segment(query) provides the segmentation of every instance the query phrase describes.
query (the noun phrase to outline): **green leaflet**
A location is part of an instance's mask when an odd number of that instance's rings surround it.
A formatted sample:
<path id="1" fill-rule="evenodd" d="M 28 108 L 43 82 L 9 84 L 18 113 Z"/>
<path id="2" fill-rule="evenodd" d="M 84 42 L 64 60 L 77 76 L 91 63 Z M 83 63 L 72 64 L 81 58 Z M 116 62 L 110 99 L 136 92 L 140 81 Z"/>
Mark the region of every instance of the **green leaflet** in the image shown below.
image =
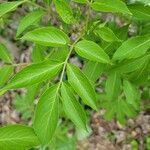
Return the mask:
<path id="1" fill-rule="evenodd" d="M 139 149 L 139 145 L 138 141 L 134 139 L 133 141 L 132 139 L 131 143 L 130 141 L 131 149 L 135 150 Z M 139 0 L 139 1 L 140 1 L 141 0 Z M 142 0 L 142 1 L 143 1 L 144 0 Z M 147 149 L 148 149 L 148 148 L 147 147 Z"/>
<path id="2" fill-rule="evenodd" d="M 15 100 L 14 105 L 16 109 L 21 115 L 22 118 L 27 120 L 28 119 L 32 118 L 34 107 L 34 101 L 41 86 L 39 86 L 43 83 L 40 83 L 36 84 L 26 87 L 27 91 L 26 95 L 21 96 L 19 95 L 18 94 Z M 33 48 L 32 53 L 32 59 L 34 63 L 42 62 L 44 59 L 44 51 L 46 47 L 37 45 L 36 44 Z"/>
<path id="3" fill-rule="evenodd" d="M 39 93 L 38 92 L 40 88 L 40 85 L 42 84 L 34 84 L 36 85 L 30 86 L 26 88 L 27 90 L 26 98 L 28 103 L 30 104 L 28 105 L 32 105 L 36 97 Z"/>
<path id="4" fill-rule="evenodd" d="M 105 65 L 106 64 L 104 64 L 97 62 L 88 61 L 85 65 L 83 71 L 83 72 L 88 78 L 92 83 L 95 83 L 96 81 L 100 76 L 104 69 Z"/>
<path id="5" fill-rule="evenodd" d="M 118 99 L 118 97 L 121 91 L 121 80 L 120 76 L 117 72 L 113 72 L 111 73 L 110 73 L 106 82 L 105 90 L 108 98 L 111 102 L 111 99 L 113 101 L 117 99 Z"/>
<path id="6" fill-rule="evenodd" d="M 58 0 L 54 0 L 54 3 L 57 11 L 59 15 L 65 23 L 70 24 L 74 23 L 75 22 L 75 18 L 74 18 L 72 10 L 69 5 L 67 1 Z"/>
<path id="7" fill-rule="evenodd" d="M 13 67 L 11 66 L 4 66 L 0 68 L 0 87 L 2 87 L 9 79 L 13 72 Z"/>
<path id="8" fill-rule="evenodd" d="M 27 1 L 28 0 L 22 0 L 24 1 L 19 1 L 9 2 L 1 3 L 0 6 L 0 18 L 7 13 L 13 11 L 15 8 L 16 10 L 16 6 L 17 7 L 23 3 Z"/>
<path id="9" fill-rule="evenodd" d="M 112 103 L 108 102 L 107 106 L 104 108 L 107 110 L 105 114 L 104 113 L 104 117 L 107 121 L 111 121 L 115 116 L 116 110 L 117 107 L 115 103 Z M 109 105 L 108 106 L 108 104 L 109 104 Z M 110 106 L 111 106 L 111 107 L 110 108 Z"/>
<path id="10" fill-rule="evenodd" d="M 61 150 L 59 149 L 68 150 L 76 150 L 76 136 L 68 136 L 68 125 L 65 124 L 65 125 L 60 124 L 57 128 L 55 134 L 55 136 L 51 141 L 49 145 L 50 145 L 49 148 L 51 150 Z"/>
<path id="11" fill-rule="evenodd" d="M 0 90 L 0 96 L 1 96 L 7 92 L 7 90 Z"/>
<path id="12" fill-rule="evenodd" d="M 83 128 L 81 129 L 87 130 L 86 121 L 86 115 L 84 110 L 81 105 L 76 98 L 73 93 L 73 92 L 69 86 L 65 83 L 63 83 L 61 88 L 61 92 L 62 98 L 63 108 L 66 114 L 78 128 Z"/>
<path id="13" fill-rule="evenodd" d="M 150 66 L 148 61 L 145 61 L 142 67 L 140 68 L 142 69 L 138 69 L 138 70 L 134 72 L 129 75 L 129 80 L 131 80 L 134 84 L 139 85 L 147 82 L 148 80 L 148 76 L 150 73 Z"/>
<path id="14" fill-rule="evenodd" d="M 32 60 L 35 64 L 36 63 L 44 61 L 44 50 L 46 50 L 46 47 L 38 45 L 37 43 L 33 48 L 32 53 Z"/>
<path id="15" fill-rule="evenodd" d="M 110 61 L 109 57 L 99 45 L 92 41 L 84 40 L 83 40 L 79 42 L 75 45 L 75 51 L 81 56 L 92 61 L 95 61 L 103 63 L 110 63 Z"/>
<path id="16" fill-rule="evenodd" d="M 119 38 L 120 41 L 116 41 L 108 42 L 110 43 L 105 42 L 103 47 L 106 53 L 112 56 L 114 54 L 114 50 L 115 52 L 117 48 L 118 49 L 121 45 L 123 41 L 127 40 L 128 36 L 127 34 L 128 32 L 128 25 L 127 25 L 125 26 L 124 26 L 120 28 L 113 30 L 113 32 L 114 32 L 116 37 L 120 37 Z"/>
<path id="17" fill-rule="evenodd" d="M 81 98 L 84 102 L 84 103 L 88 105 L 94 109 L 97 110 L 96 99 L 96 95 L 94 89 L 91 84 L 89 80 L 87 78 L 82 72 L 80 69 L 75 66 L 74 66 L 70 64 L 68 64 L 67 67 L 67 72 L 68 80 L 70 84 L 76 92 Z"/>
<path id="18" fill-rule="evenodd" d="M 87 3 L 87 0 L 73 0 L 73 1 L 78 3 L 85 4 Z"/>
<path id="19" fill-rule="evenodd" d="M 121 44 L 120 42 L 114 42 L 108 43 L 106 42 L 102 44 L 104 44 L 103 48 L 104 46 L 104 51 L 111 56 L 114 54 L 114 50 L 115 52 L 117 48 L 118 50 L 118 46 L 119 48 Z"/>
<path id="20" fill-rule="evenodd" d="M 150 1 L 148 0 L 135 0 L 135 2 L 139 2 L 145 5 L 146 7 L 146 5 L 150 6 Z"/>
<path id="21" fill-rule="evenodd" d="M 67 47 L 61 47 L 63 48 L 58 48 L 54 49 L 52 53 L 50 52 L 51 53 L 49 57 L 50 60 L 65 61 L 66 58 L 69 52 L 69 48 Z"/>
<path id="22" fill-rule="evenodd" d="M 123 88 L 126 98 L 127 103 L 131 104 L 133 107 L 137 108 L 139 98 L 140 98 L 137 90 L 133 84 L 130 84 L 132 83 L 127 80 L 124 80 L 123 83 Z"/>
<path id="23" fill-rule="evenodd" d="M 129 25 L 125 25 L 125 26 L 117 28 L 118 29 L 114 29 L 116 30 L 114 31 L 117 37 L 119 37 L 120 40 L 123 41 L 127 40 L 128 36 L 128 33 Z"/>
<path id="24" fill-rule="evenodd" d="M 133 106 L 127 103 L 126 100 L 122 99 L 116 99 L 118 100 L 110 101 L 108 100 L 104 102 L 103 106 L 106 110 L 106 112 L 104 116 L 105 119 L 110 121 L 111 120 L 114 118 L 116 118 L 121 124 L 125 124 L 126 118 L 127 117 L 135 117 L 136 115 L 136 111 Z"/>
<path id="25" fill-rule="evenodd" d="M 127 117 L 132 118 L 136 116 L 136 112 L 133 106 L 132 108 L 132 105 L 128 104 L 125 100 L 121 99 L 118 101 L 117 100 L 117 104 L 115 105 L 117 105 L 117 109 L 116 114 L 118 120 L 121 124 L 125 124 L 126 118 Z"/>
<path id="26" fill-rule="evenodd" d="M 22 19 L 20 22 L 20 23 L 18 27 L 16 36 L 18 37 L 21 33 L 25 31 L 28 27 L 32 25 L 36 22 L 40 20 L 45 13 L 46 12 L 44 12 L 41 10 L 36 10 L 28 14 L 23 18 Z"/>
<path id="27" fill-rule="evenodd" d="M 149 6 L 145 6 L 141 4 L 132 4 L 134 5 L 129 5 L 128 7 L 131 12 L 132 12 L 133 16 L 133 18 L 137 19 L 135 20 L 144 21 L 150 21 L 150 7 Z"/>
<path id="28" fill-rule="evenodd" d="M 40 45 L 47 46 L 52 46 L 56 47 L 63 46 L 69 43 L 69 39 L 67 35 L 65 33 L 58 29 L 54 27 L 43 27 L 39 28 L 29 32 L 22 37 L 23 40 L 26 40 L 34 42 Z"/>
<path id="29" fill-rule="evenodd" d="M 4 46 L 6 45 L 0 44 L 0 60 L 1 58 L 4 62 L 11 63 L 12 62 L 11 58 L 10 53 L 6 47 Z"/>
<path id="30" fill-rule="evenodd" d="M 131 38 L 128 40 L 124 42 L 123 43 L 116 51 L 113 56 L 113 59 L 116 60 L 128 59 L 135 58 L 139 57 L 145 54 L 148 49 L 149 47 L 150 49 L 150 35 L 145 35 L 147 36 L 140 36 Z"/>
<path id="31" fill-rule="evenodd" d="M 116 117 L 118 121 L 122 124 L 125 124 L 126 118 L 126 110 L 124 111 L 125 108 L 122 106 L 122 102 L 125 100 L 120 99 L 122 100 L 119 100 L 115 103 L 117 103 L 116 106 L 117 106 L 116 109 Z M 124 114 L 124 112 L 125 112 L 125 113 Z"/>
<path id="32" fill-rule="evenodd" d="M 135 117 L 137 113 L 133 106 L 129 104 L 124 100 L 122 100 L 121 99 L 120 104 L 117 104 L 121 106 L 120 107 L 124 108 L 123 111 L 126 116 L 130 118 Z M 119 107 L 119 106 L 118 105 L 118 107 Z"/>
<path id="33" fill-rule="evenodd" d="M 16 96 L 14 101 L 13 102 L 15 108 L 17 112 L 19 112 L 21 114 L 21 118 L 26 119 L 24 120 L 31 119 L 33 117 L 34 103 L 35 100 L 37 95 L 39 95 L 40 87 L 41 87 L 40 84 L 35 84 L 35 85 L 28 87 L 27 88 L 27 93 L 24 95 L 19 95 L 19 94 Z"/>
<path id="34" fill-rule="evenodd" d="M 122 41 L 119 39 L 118 38 L 110 28 L 106 27 L 101 27 L 99 28 L 94 31 L 95 33 L 96 34 L 101 37 L 104 41 L 111 42 L 117 41 L 120 42 Z"/>
<path id="35" fill-rule="evenodd" d="M 150 136 L 149 136 L 147 137 L 146 138 L 146 149 L 150 149 Z"/>
<path id="36" fill-rule="evenodd" d="M 6 89 L 15 89 L 24 87 L 33 85 L 39 83 L 48 79 L 51 79 L 58 74 L 58 73 L 61 69 L 63 63 L 60 63 L 52 61 L 47 60 L 47 61 L 42 62 L 40 63 L 32 64 L 26 67 L 19 72 L 14 76 L 6 87 L 3 88 Z"/>
<path id="37" fill-rule="evenodd" d="M 59 85 L 55 85 L 46 90 L 46 91 L 41 97 L 36 107 L 34 123 L 33 122 L 33 127 L 35 131 L 35 132 L 43 145 L 45 145 L 49 143 L 55 132 L 55 128 L 56 129 L 59 117 L 59 113 L 58 111 L 59 107 L 58 103 L 59 105 L 58 95 Z"/>
<path id="38" fill-rule="evenodd" d="M 8 126 L 7 126 L 0 128 L 0 149 L 3 150 L 26 150 L 38 145 L 39 143 L 38 139 L 33 130 L 31 127 L 29 127 L 21 125 L 10 125 Z"/>
<path id="39" fill-rule="evenodd" d="M 94 9 L 92 10 L 104 12 L 109 12 L 120 13 L 127 14 L 131 15 L 131 13 L 127 7 L 125 3 L 119 0 L 110 0 L 112 1 L 108 0 L 95 0 L 94 3 L 91 4 L 91 7 Z"/>
<path id="40" fill-rule="evenodd" d="M 150 34 L 150 22 L 148 22 L 144 24 L 140 27 L 142 28 L 141 31 L 140 35 L 143 35 Z"/>
<path id="41" fill-rule="evenodd" d="M 146 62 L 150 59 L 150 55 L 146 55 L 135 59 L 127 60 L 118 64 L 119 65 L 114 66 L 110 71 L 110 72 L 114 72 L 116 71 L 122 73 L 129 73 L 135 71 L 136 71 L 142 68 Z"/>
<path id="42" fill-rule="evenodd" d="M 28 101 L 27 97 L 25 96 L 27 95 L 23 96 L 18 94 L 15 98 L 15 100 L 13 100 L 13 108 L 15 108 L 16 112 L 19 112 L 17 113 L 21 114 L 21 118 L 25 120 L 31 119 L 33 115 L 33 108 L 34 110 L 33 104 L 29 104 Z"/>

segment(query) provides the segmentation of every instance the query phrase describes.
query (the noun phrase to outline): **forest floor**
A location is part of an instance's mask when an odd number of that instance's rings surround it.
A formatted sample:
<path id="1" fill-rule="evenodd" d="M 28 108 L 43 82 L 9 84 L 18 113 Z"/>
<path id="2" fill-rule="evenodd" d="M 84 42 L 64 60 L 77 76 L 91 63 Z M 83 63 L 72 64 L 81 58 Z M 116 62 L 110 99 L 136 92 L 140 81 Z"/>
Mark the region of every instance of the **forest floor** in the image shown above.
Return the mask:
<path id="1" fill-rule="evenodd" d="M 124 127 L 117 122 L 113 121 L 109 122 L 104 120 L 102 116 L 104 112 L 103 110 L 100 111 L 96 113 L 95 111 L 92 115 L 91 124 L 92 131 L 90 136 L 89 137 L 78 142 L 77 149 L 80 150 L 132 150 L 132 146 L 133 148 L 135 144 L 135 140 L 138 144 L 138 149 L 141 150 L 149 150 L 147 149 L 146 148 L 146 139 L 150 134 L 150 112 L 142 112 L 135 118 L 137 119 L 129 119 Z M 15 93 L 10 91 L 7 95 L 6 93 L 5 96 L 0 98 L 0 125 L 13 124 L 20 123 L 24 123 L 24 121 L 21 117 L 21 116 L 13 107 L 13 101 L 15 97 Z M 31 121 L 27 123 L 31 124 Z"/>

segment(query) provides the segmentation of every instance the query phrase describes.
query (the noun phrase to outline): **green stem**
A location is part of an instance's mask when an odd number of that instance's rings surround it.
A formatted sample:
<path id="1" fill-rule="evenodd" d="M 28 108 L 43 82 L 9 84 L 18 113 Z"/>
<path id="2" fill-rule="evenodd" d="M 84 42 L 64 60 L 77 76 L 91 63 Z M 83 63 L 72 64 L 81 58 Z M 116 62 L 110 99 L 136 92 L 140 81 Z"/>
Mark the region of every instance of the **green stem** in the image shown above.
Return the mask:
<path id="1" fill-rule="evenodd" d="M 71 54 L 73 50 L 76 43 L 82 38 L 84 34 L 81 34 L 76 40 L 70 47 L 70 50 L 64 62 L 64 64 L 62 72 L 60 77 L 59 88 L 61 86 L 65 72 L 66 67 Z"/>
<path id="2" fill-rule="evenodd" d="M 60 88 L 61 85 L 63 81 L 63 79 L 67 65 L 69 59 L 71 54 L 74 49 L 75 44 L 84 36 L 87 31 L 89 19 L 90 19 L 91 10 L 89 6 L 88 4 L 88 15 L 86 19 L 85 28 L 83 31 L 85 32 L 81 33 L 81 35 L 74 41 L 72 45 L 70 45 L 70 50 L 64 62 L 64 64 L 62 72 L 60 77 L 59 86 L 58 88 Z"/>

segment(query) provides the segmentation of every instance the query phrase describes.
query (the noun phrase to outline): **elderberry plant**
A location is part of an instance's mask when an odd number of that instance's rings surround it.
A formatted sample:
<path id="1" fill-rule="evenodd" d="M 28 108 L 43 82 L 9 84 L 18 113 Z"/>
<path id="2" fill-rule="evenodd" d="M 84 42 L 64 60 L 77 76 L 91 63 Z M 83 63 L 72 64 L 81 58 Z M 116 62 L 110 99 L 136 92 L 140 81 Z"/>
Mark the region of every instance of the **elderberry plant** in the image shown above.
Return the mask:
<path id="1" fill-rule="evenodd" d="M 27 93 L 22 101 L 16 103 L 26 118 L 32 114 L 31 109 L 34 113 L 33 122 L 32 126 L 20 125 L 10 125 L 0 128 L 0 150 L 24 150 L 39 146 L 42 148 L 50 143 L 56 133 L 55 130 L 61 125 L 60 120 L 62 110 L 67 117 L 74 123 L 77 128 L 81 128 L 87 131 L 88 126 L 85 106 L 97 111 L 104 108 L 106 111 L 104 116 L 106 120 L 117 119 L 121 124 L 125 124 L 126 119 L 133 117 L 140 111 L 141 95 L 143 86 L 149 92 L 150 76 L 150 11 L 149 2 L 140 0 L 133 3 L 126 0 L 43 0 L 42 4 L 32 0 L 19 0 L 8 2 L 0 2 L 0 17 L 1 21 L 11 17 L 12 12 L 24 6 L 29 7 L 28 11 L 21 19 L 16 32 L 16 41 L 34 43 L 32 47 L 32 62 L 16 64 L 13 59 L 9 51 L 4 44 L 0 43 L 0 57 L 2 64 L 0 71 L 0 95 L 4 94 L 8 91 L 23 88 L 27 89 Z M 85 66 L 79 67 L 69 61 L 72 55 L 79 58 Z M 75 40 L 71 38 L 72 26 L 79 25 L 79 33 Z M 50 20 L 55 17 L 59 20 L 59 24 L 55 25 Z M 38 95 L 38 102 L 34 110 L 34 101 Z M 19 66 L 21 70 L 14 74 L 14 69 Z M 132 30 L 132 26 L 136 27 L 136 31 L 134 34 L 129 30 Z M 97 89 L 103 85 L 102 92 Z M 99 81 L 102 77 L 105 81 Z M 45 23 L 44 18 L 48 18 Z"/>

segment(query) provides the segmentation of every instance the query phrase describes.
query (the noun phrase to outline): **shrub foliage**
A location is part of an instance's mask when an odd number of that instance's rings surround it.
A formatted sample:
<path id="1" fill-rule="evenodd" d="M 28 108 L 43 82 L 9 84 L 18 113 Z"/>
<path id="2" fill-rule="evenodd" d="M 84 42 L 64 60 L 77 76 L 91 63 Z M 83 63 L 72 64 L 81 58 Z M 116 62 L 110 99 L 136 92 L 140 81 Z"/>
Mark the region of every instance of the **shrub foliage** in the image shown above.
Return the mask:
<path id="1" fill-rule="evenodd" d="M 0 43 L 0 58 L 3 64 L 0 69 L 0 94 L 3 95 L 8 91 L 13 89 L 27 88 L 27 93 L 22 100 L 20 97 L 15 104 L 27 119 L 32 113 L 30 109 L 34 110 L 33 125 L 29 127 L 22 125 L 10 125 L 0 128 L 0 149 L 5 150 L 22 150 L 29 149 L 38 145 L 47 145 L 55 135 L 55 132 L 64 111 L 66 117 L 72 121 L 78 127 L 88 131 L 87 116 L 85 106 L 97 111 L 101 109 L 106 109 L 104 117 L 108 120 L 117 119 L 121 124 L 125 124 L 126 119 L 133 117 L 140 111 L 140 105 L 144 88 L 148 90 L 150 81 L 150 28 L 149 24 L 150 18 L 150 8 L 147 1 L 142 1 L 138 0 L 135 4 L 128 1 L 118 0 L 45 0 L 40 4 L 30 0 L 20 0 L 22 1 L 1 2 L 0 7 L 0 17 L 1 21 L 11 17 L 15 10 L 25 6 L 29 8 L 27 14 L 20 19 L 16 34 L 16 39 L 22 43 L 26 42 L 33 43 L 32 56 L 32 63 L 27 64 L 25 63 L 15 64 L 12 56 L 4 44 Z M 68 60 L 73 56 L 77 57 L 84 65 L 80 67 Z M 21 70 L 14 74 L 14 69 L 18 66 L 22 66 Z M 54 17 L 58 20 L 57 26 L 51 21 Z M 38 95 L 38 103 L 34 109 L 34 101 Z M 100 86 L 104 87 L 103 92 L 98 90 Z M 72 32 L 78 32 L 74 39 Z M 44 21 L 45 18 L 49 18 L 47 22 Z M 75 26 L 77 31 L 72 31 Z"/>

